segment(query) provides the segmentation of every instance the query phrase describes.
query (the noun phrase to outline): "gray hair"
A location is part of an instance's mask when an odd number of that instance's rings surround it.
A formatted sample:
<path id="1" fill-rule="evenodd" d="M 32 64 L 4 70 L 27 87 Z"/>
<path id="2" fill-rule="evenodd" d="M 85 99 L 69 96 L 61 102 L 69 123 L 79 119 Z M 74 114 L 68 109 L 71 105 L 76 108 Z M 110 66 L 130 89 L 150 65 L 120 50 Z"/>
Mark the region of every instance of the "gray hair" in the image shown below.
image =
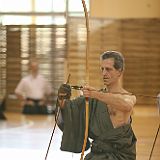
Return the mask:
<path id="1" fill-rule="evenodd" d="M 104 52 L 102 55 L 101 53 L 100 60 L 110 59 L 108 58 L 113 58 L 114 60 L 114 68 L 117 70 L 123 71 L 125 67 L 124 57 L 123 56 L 120 52 L 114 51 L 108 51 Z"/>

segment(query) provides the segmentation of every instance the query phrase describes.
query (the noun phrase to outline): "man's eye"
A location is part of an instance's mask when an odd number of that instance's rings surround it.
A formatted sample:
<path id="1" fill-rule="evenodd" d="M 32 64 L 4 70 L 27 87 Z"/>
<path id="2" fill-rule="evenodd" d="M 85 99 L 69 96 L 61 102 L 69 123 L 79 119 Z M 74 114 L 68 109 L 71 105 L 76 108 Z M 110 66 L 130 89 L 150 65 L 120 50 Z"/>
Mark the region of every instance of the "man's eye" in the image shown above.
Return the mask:
<path id="1" fill-rule="evenodd" d="M 106 68 L 102 67 L 101 70 L 101 71 L 105 71 L 103 70 L 110 72 L 108 71 L 112 71 L 112 68 Z"/>
<path id="2" fill-rule="evenodd" d="M 104 68 L 102 66 L 101 71 L 104 71 Z"/>
<path id="3" fill-rule="evenodd" d="M 109 68 L 106 68 L 106 71 L 111 71 L 113 69 Z"/>

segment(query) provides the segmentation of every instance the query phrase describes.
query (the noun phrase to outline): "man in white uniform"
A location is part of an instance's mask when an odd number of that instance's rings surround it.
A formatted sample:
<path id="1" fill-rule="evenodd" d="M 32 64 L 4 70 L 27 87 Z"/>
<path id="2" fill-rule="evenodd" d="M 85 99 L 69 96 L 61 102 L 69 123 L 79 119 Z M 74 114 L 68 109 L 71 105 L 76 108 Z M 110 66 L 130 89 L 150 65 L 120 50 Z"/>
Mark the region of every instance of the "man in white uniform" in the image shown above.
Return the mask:
<path id="1" fill-rule="evenodd" d="M 36 59 L 32 59 L 34 60 L 31 60 L 29 65 L 30 69 L 30 74 L 23 78 L 21 80 L 17 86 L 15 90 L 15 93 L 20 100 L 22 100 L 23 104 L 23 113 L 26 114 L 48 114 L 48 112 L 46 102 L 47 97 L 51 95 L 52 93 L 52 89 L 51 85 L 43 76 L 38 73 L 39 68 L 38 66 L 38 62 Z"/>

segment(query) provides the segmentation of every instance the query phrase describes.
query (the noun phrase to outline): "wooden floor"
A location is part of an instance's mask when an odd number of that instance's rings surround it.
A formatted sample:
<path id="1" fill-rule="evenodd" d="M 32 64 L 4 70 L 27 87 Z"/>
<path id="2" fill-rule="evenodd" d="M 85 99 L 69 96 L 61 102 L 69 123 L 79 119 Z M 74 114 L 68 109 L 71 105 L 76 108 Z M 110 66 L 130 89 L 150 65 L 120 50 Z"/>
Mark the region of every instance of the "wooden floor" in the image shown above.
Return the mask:
<path id="1" fill-rule="evenodd" d="M 10 113 L 6 112 L 7 121 L 0 120 L 0 160 L 45 160 L 45 157 L 52 132 L 54 125 L 54 115 L 42 116 L 35 115 L 33 116 L 26 116 L 19 113 Z M 149 160 L 149 157 L 153 143 L 160 121 L 160 120 L 156 106 L 136 106 L 134 110 L 133 117 L 133 121 L 132 125 L 138 140 L 137 143 L 137 160 Z M 61 138 L 62 132 L 57 128 L 56 128 L 48 155 L 47 160 L 80 160 L 80 154 L 74 154 L 60 151 L 59 147 L 60 147 Z M 156 143 L 153 154 L 151 160 L 160 160 L 160 135 L 159 133 Z"/>

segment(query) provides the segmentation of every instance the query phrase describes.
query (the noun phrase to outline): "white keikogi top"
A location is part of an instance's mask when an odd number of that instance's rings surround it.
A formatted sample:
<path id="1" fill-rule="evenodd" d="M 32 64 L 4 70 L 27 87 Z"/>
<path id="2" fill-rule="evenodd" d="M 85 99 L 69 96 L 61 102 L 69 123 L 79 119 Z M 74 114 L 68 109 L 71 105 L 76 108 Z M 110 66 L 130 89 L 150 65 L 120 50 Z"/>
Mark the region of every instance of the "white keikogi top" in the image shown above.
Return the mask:
<path id="1" fill-rule="evenodd" d="M 29 75 L 21 79 L 21 80 L 17 86 L 15 90 L 15 93 L 19 94 L 24 96 L 24 98 L 41 99 L 42 99 L 46 96 L 44 95 L 48 95 L 52 93 L 52 88 L 48 81 L 41 75 L 38 74 L 36 77 L 34 77 L 31 75 Z"/>

